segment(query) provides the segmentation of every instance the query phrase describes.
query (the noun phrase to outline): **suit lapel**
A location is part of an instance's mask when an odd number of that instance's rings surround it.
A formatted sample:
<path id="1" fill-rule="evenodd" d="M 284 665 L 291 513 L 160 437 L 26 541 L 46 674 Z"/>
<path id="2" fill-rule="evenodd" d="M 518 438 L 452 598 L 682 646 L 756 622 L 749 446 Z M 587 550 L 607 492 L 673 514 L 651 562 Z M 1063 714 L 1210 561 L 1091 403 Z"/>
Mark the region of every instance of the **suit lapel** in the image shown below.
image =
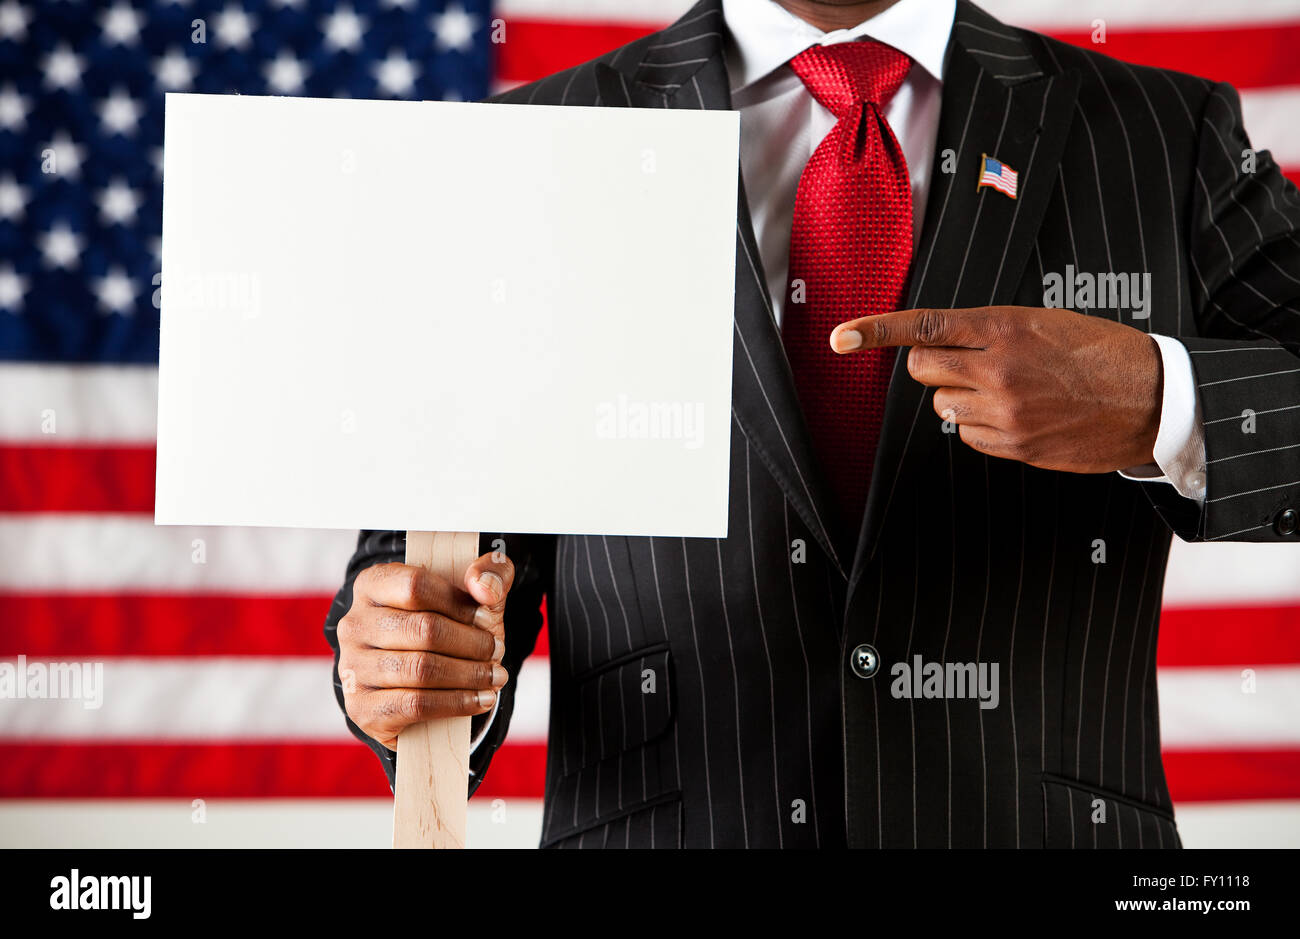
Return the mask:
<path id="1" fill-rule="evenodd" d="M 733 413 L 753 449 L 777 481 L 796 512 L 845 578 L 848 559 L 838 552 L 833 539 L 831 505 L 814 458 L 811 441 L 773 314 L 749 213 L 742 178 L 738 183 L 734 350 L 733 355 Z M 732 109 L 724 52 L 725 25 L 719 0 L 702 0 L 674 24 L 655 37 L 638 62 L 598 64 L 595 71 L 600 104 L 607 106 L 701 109 Z"/>
<path id="2" fill-rule="evenodd" d="M 1006 304 L 1014 297 L 1048 203 L 1073 115 L 1078 77 L 1072 73 L 1044 75 L 1024 38 L 964 0 L 960 0 L 948 55 L 934 168 L 922 235 L 913 263 L 907 306 L 911 308 L 954 308 Z M 906 349 L 900 349 L 890 388 L 871 489 L 856 552 L 850 591 L 877 548 L 879 535 L 907 466 L 938 456 L 944 443 L 928 390 L 912 379 L 906 370 Z M 977 183 L 984 153 L 1019 172 L 1017 199 Z M 953 153 L 952 172 L 944 172 L 945 151 Z"/>

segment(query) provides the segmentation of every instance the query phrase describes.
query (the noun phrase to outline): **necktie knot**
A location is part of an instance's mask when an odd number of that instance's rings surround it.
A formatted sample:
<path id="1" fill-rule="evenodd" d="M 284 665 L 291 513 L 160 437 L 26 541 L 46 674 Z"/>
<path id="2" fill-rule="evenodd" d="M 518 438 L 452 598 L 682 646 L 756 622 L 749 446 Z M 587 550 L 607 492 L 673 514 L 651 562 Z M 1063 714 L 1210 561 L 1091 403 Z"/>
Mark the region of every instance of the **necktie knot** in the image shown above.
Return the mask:
<path id="1" fill-rule="evenodd" d="M 848 115 L 859 103 L 866 102 L 881 107 L 896 93 L 908 73 L 912 60 L 908 55 L 873 39 L 838 43 L 828 46 L 812 46 L 792 59 L 790 65 L 813 97 L 839 119 Z"/>

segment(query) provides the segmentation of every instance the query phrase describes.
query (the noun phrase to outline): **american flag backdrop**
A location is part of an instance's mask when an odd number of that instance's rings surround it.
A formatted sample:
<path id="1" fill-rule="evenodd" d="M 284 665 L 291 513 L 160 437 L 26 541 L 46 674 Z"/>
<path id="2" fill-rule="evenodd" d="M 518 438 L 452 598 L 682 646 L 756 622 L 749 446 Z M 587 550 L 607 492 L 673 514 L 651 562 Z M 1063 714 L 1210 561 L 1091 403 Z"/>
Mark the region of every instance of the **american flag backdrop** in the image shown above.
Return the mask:
<path id="1" fill-rule="evenodd" d="M 355 532 L 154 527 L 152 523 L 160 262 L 162 109 L 164 91 L 472 100 L 587 59 L 668 23 L 690 4 L 681 0 L 0 0 L 0 661 L 103 663 L 102 707 L 75 700 L 0 698 L 0 845 L 182 845 L 385 844 L 389 790 L 375 757 L 347 734 L 333 697 L 322 623 L 355 541 Z M 1300 844 L 1300 551 L 1280 545 L 1190 545 L 1174 542 L 1158 653 L 1165 762 L 1186 844 Z M 987 0 L 994 16 L 1088 46 L 1103 32 L 1107 54 L 1233 82 L 1241 92 L 1248 131 L 1300 183 L 1300 0 Z M 545 636 L 522 673 L 511 733 L 471 806 L 471 844 L 531 844 L 540 829 L 548 680 Z"/>

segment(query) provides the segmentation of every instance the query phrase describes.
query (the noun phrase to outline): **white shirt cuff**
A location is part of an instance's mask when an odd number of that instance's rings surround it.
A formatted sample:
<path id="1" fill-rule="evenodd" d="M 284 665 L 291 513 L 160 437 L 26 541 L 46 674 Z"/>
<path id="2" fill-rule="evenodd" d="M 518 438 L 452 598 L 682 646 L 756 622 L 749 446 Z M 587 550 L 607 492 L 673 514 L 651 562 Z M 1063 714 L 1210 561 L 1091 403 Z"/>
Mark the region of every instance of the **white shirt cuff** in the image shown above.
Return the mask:
<path id="1" fill-rule="evenodd" d="M 487 716 L 487 720 L 483 724 L 476 735 L 471 739 L 469 751 L 472 754 L 483 740 L 491 727 L 498 709 L 500 698 L 500 689 L 498 689 L 498 693 L 492 709 Z"/>
<path id="2" fill-rule="evenodd" d="M 1162 411 L 1156 439 L 1153 449 L 1154 463 L 1119 470 L 1122 477 L 1148 482 L 1164 482 L 1174 486 L 1181 496 L 1204 503 L 1206 491 L 1206 465 L 1202 416 L 1189 354 L 1181 343 L 1171 337 L 1151 334 L 1160 351 L 1163 373 Z"/>

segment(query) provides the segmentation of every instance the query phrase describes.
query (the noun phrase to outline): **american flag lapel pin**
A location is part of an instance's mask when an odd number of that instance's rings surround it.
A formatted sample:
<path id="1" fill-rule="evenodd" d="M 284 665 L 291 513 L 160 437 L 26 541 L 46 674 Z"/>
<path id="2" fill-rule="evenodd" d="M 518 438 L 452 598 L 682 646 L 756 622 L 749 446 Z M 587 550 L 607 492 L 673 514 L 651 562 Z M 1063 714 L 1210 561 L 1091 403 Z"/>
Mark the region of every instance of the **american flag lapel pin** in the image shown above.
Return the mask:
<path id="1" fill-rule="evenodd" d="M 1018 180 L 1018 173 L 1007 165 L 994 158 L 982 153 L 979 179 L 977 185 L 977 191 L 986 186 L 991 187 L 1013 199 L 1017 198 Z"/>

